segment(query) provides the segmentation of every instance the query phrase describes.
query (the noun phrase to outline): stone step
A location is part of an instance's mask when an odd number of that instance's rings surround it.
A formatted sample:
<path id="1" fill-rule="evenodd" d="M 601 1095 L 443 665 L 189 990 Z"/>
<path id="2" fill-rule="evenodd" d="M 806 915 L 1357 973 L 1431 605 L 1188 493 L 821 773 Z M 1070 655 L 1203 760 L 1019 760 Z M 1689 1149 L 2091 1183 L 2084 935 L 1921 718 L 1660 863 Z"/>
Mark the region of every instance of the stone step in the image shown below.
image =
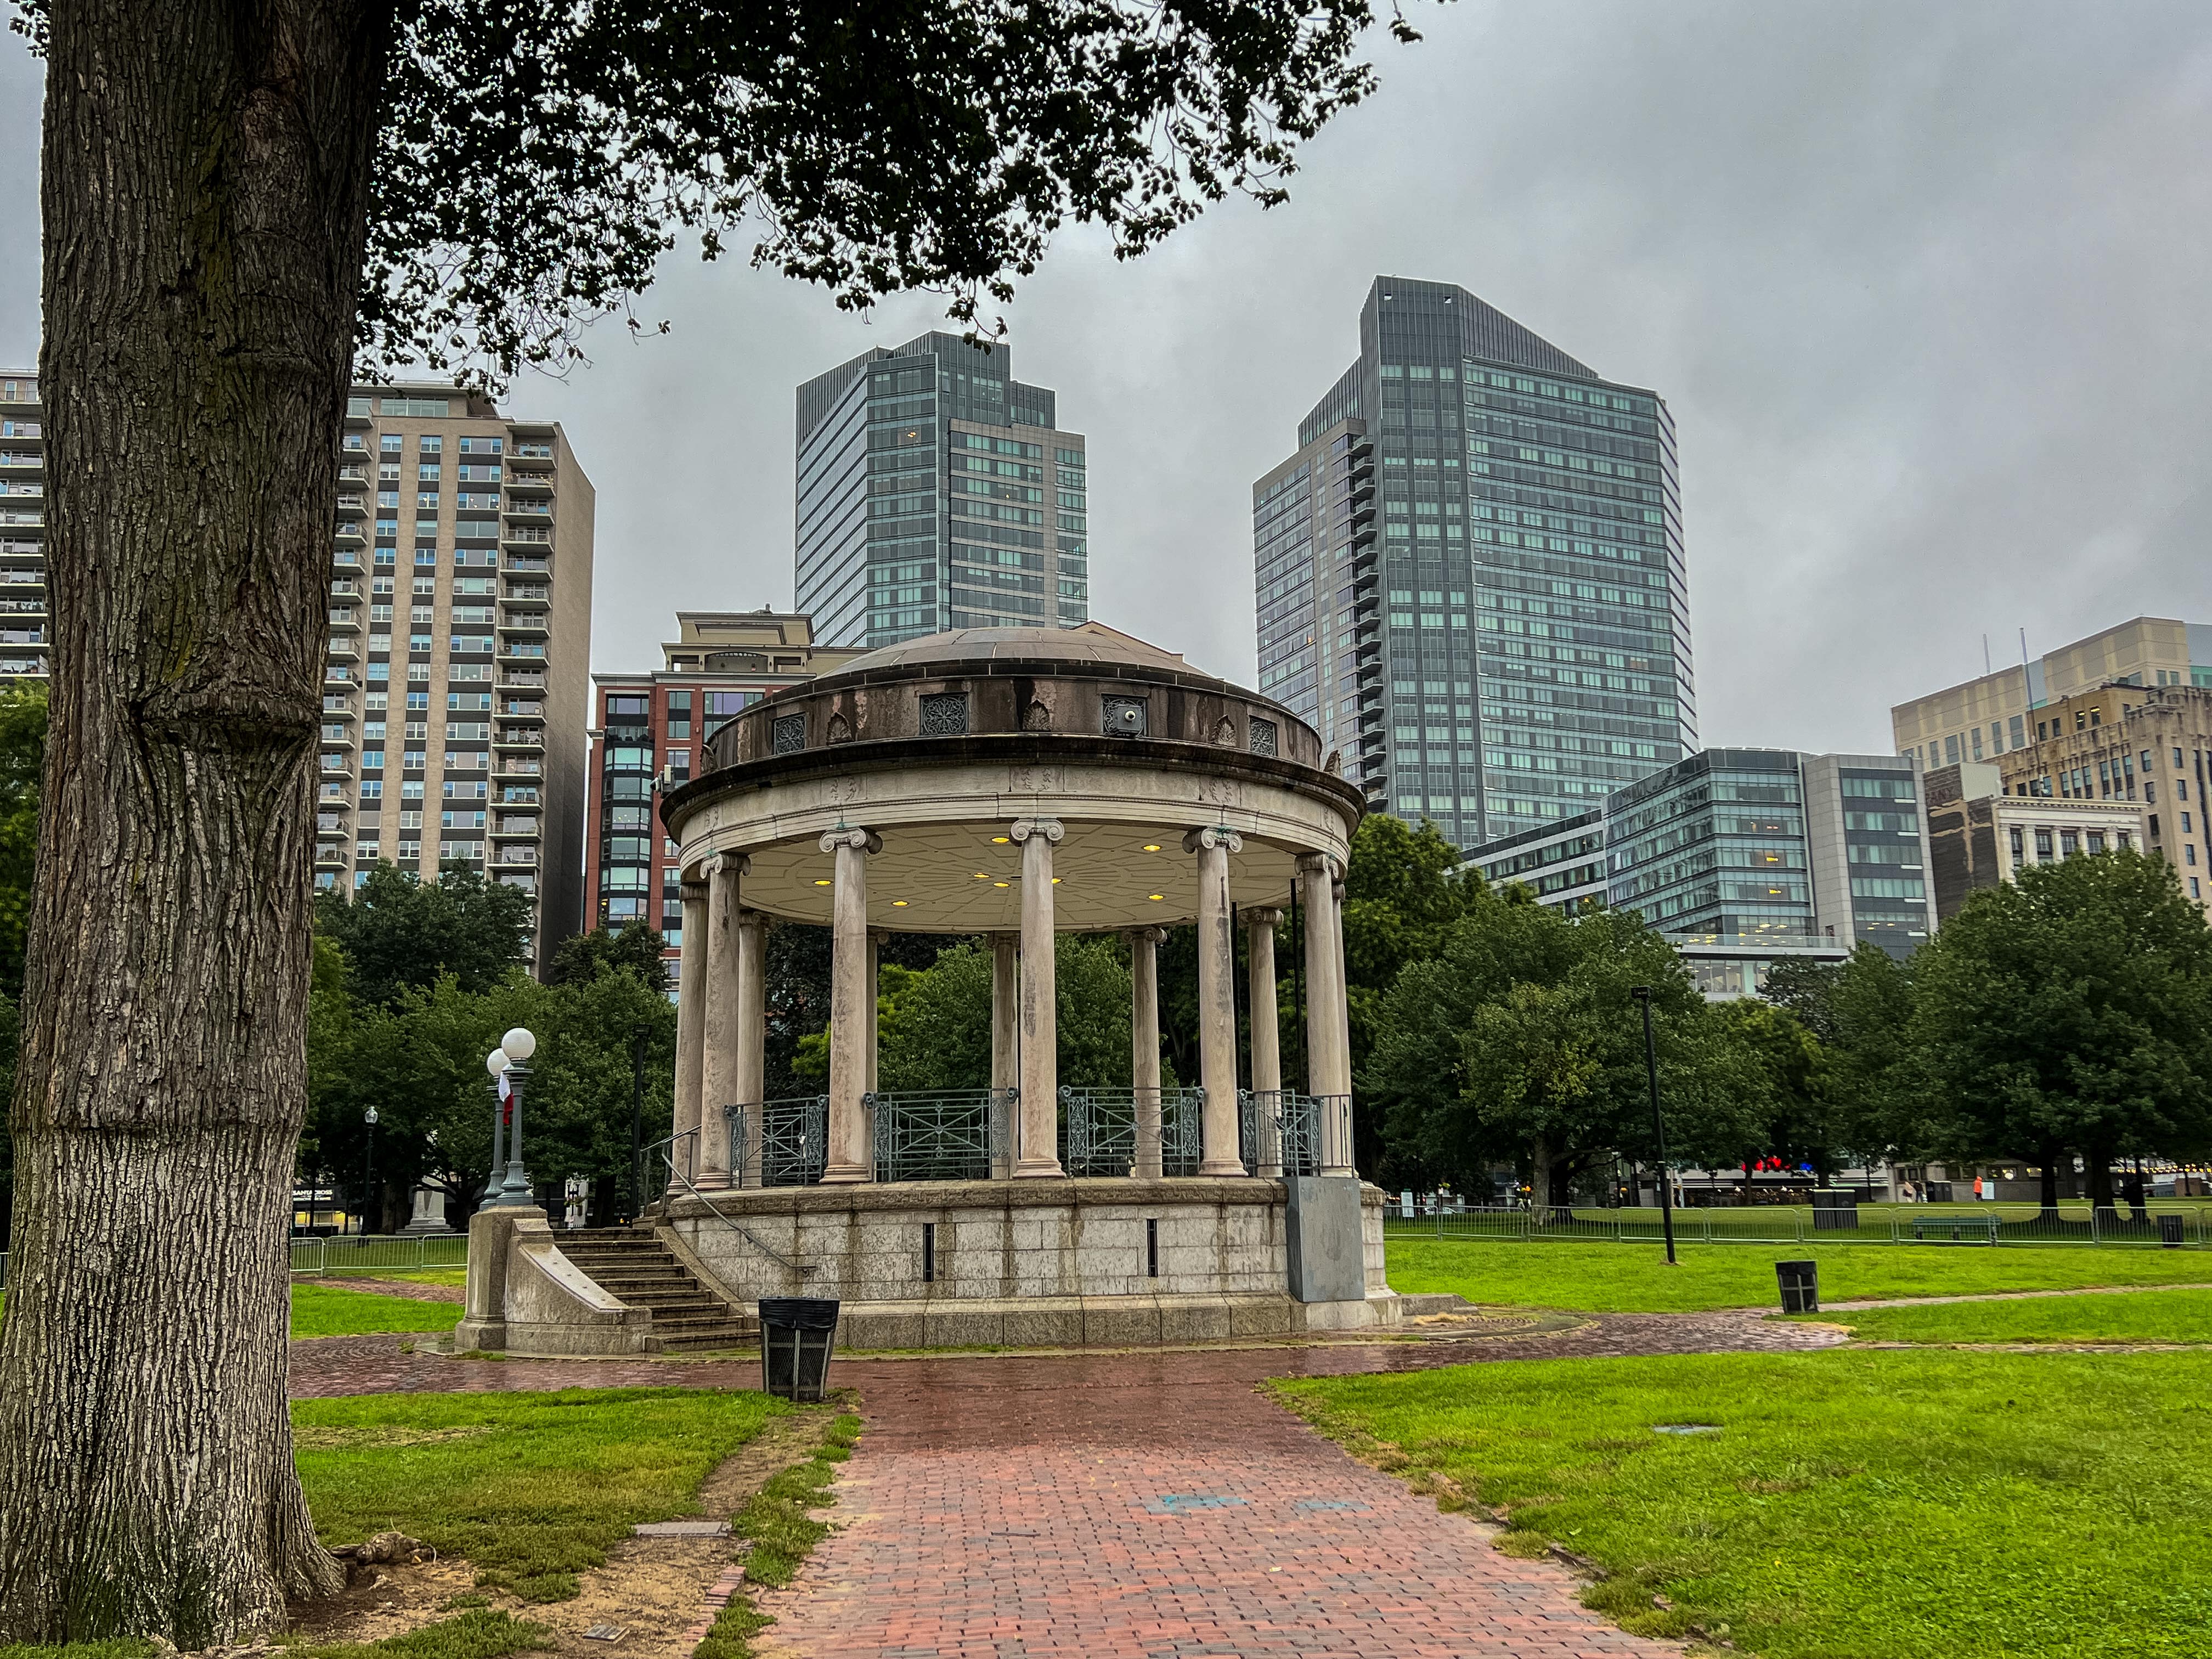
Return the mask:
<path id="1" fill-rule="evenodd" d="M 758 1341 L 758 1321 L 704 1285 L 650 1229 L 581 1229 L 562 1237 L 562 1253 L 588 1278 L 617 1300 L 650 1313 L 653 1340 L 660 1348 L 693 1351 L 749 1346 Z"/>

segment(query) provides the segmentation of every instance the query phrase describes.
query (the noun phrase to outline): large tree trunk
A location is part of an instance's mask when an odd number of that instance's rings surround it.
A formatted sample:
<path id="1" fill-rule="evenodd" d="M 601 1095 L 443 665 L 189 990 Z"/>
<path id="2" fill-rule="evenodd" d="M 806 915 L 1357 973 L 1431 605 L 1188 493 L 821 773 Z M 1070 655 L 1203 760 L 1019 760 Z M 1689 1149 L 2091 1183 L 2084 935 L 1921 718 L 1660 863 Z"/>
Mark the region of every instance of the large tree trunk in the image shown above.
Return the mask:
<path id="1" fill-rule="evenodd" d="M 280 1621 L 286 1597 L 334 1589 L 340 1575 L 317 1546 L 293 1465 L 285 1402 L 289 1188 L 305 1103 L 313 776 L 334 507 L 336 447 L 348 386 L 387 11 L 362 0 L 54 0 L 42 163 L 47 535 L 54 625 L 52 716 L 19 1073 L 12 1110 L 20 1196 L 0 1361 L 0 1641 L 60 1642 L 146 1632 L 192 1650 Z"/>
<path id="2" fill-rule="evenodd" d="M 2063 1154 L 2060 1149 L 2046 1148 L 2043 1152 L 2040 1175 L 2039 1220 L 2048 1223 L 2056 1223 L 2061 1218 L 2058 1206 L 2058 1158 Z"/>

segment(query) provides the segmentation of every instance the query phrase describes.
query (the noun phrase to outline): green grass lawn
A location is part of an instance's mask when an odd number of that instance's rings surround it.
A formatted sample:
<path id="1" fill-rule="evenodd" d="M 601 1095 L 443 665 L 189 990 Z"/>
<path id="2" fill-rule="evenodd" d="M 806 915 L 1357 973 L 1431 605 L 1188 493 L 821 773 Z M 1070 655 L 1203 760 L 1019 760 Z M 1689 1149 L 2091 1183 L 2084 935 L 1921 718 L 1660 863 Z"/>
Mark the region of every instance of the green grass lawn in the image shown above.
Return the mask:
<path id="1" fill-rule="evenodd" d="M 1911 1308 L 1844 1310 L 1818 1316 L 1825 1321 L 1849 1324 L 1861 1340 L 1932 1343 L 2047 1342 L 2055 1343 L 2212 1343 L 2212 1291 L 2155 1291 L 2126 1295 L 2067 1297 L 2013 1302 L 1951 1304 Z"/>
<path id="2" fill-rule="evenodd" d="M 328 1547 L 358 1541 L 382 1529 L 398 1529 L 471 1562 L 480 1583 L 541 1602 L 575 1595 L 577 1571 L 603 1563 L 606 1549 L 639 1522 L 672 1518 L 688 1510 L 708 1473 L 756 1436 L 769 1419 L 795 1409 L 761 1394 L 674 1389 L 621 1389 L 536 1394 L 387 1395 L 295 1402 L 293 1410 L 299 1467 L 320 1539 Z"/>
<path id="3" fill-rule="evenodd" d="M 1355 1447 L 1431 1488 L 1510 1510 L 1509 1545 L 1559 1541 L 1616 1575 L 1589 1599 L 1647 1635 L 1677 1634 L 1691 1622 L 1768 1659 L 2200 1659 L 2212 1624 L 2212 1354 L 2042 1355 L 1842 1349 L 1822 1353 L 1531 1362 L 1275 1384 L 1279 1396 Z M 1663 1424 L 1715 1424 L 1719 1432 L 1679 1437 L 1653 1432 Z M 1674 1615 L 1650 1609 L 1655 1589 L 1675 1603 Z"/>
<path id="4" fill-rule="evenodd" d="M 1476 1303 L 1597 1311 L 1681 1311 L 1779 1304 L 1773 1264 L 1781 1258 L 1818 1261 L 1822 1301 L 2188 1282 L 2212 1284 L 2212 1252 L 2051 1247 L 1703 1245 L 1682 1247 L 1679 1265 L 1668 1267 L 1661 1248 L 1637 1243 L 1437 1240 L 1399 1237 L 1387 1242 L 1389 1282 L 1400 1292 L 1454 1292 Z"/>
<path id="5" fill-rule="evenodd" d="M 459 1303 L 424 1301 L 344 1289 L 316 1282 L 294 1282 L 291 1293 L 291 1334 L 295 1339 L 377 1333 L 434 1333 L 452 1330 L 465 1310 Z"/>

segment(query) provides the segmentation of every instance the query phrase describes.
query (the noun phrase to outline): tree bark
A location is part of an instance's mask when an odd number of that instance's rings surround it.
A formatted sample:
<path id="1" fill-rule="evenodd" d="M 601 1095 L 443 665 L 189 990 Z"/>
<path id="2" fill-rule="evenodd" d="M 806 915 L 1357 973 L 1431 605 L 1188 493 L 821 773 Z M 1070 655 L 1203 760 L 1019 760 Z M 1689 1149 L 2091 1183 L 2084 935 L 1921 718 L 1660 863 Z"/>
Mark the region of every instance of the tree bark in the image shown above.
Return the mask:
<path id="1" fill-rule="evenodd" d="M 2062 1155 L 2059 1150 L 2046 1148 L 2043 1153 L 2040 1175 L 2039 1220 L 2053 1224 L 2060 1219 L 2057 1184 L 2058 1181 L 2057 1158 Z"/>
<path id="2" fill-rule="evenodd" d="M 47 533 L 53 622 L 52 713 L 14 1127 L 20 1205 L 0 1353 L 0 1641 L 59 1642 L 147 1633 L 193 1650 L 278 1624 L 289 1597 L 331 1590 L 341 1576 L 317 1543 L 293 1466 L 285 1397 L 289 1188 L 305 1106 L 314 769 L 339 433 L 348 386 L 388 12 L 367 0 L 54 0 L 41 172 Z"/>

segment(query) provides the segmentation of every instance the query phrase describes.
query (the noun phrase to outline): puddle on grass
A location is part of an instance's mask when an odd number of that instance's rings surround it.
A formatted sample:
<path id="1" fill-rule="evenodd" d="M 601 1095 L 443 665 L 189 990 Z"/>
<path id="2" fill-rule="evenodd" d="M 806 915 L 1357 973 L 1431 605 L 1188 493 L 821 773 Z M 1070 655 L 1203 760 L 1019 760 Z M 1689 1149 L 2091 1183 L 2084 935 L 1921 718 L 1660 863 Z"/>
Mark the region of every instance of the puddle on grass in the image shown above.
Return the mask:
<path id="1" fill-rule="evenodd" d="M 1653 1425 L 1653 1432 L 1680 1436 L 1692 1436 L 1720 1432 L 1722 1425 L 1698 1424 L 1670 1424 Z"/>

